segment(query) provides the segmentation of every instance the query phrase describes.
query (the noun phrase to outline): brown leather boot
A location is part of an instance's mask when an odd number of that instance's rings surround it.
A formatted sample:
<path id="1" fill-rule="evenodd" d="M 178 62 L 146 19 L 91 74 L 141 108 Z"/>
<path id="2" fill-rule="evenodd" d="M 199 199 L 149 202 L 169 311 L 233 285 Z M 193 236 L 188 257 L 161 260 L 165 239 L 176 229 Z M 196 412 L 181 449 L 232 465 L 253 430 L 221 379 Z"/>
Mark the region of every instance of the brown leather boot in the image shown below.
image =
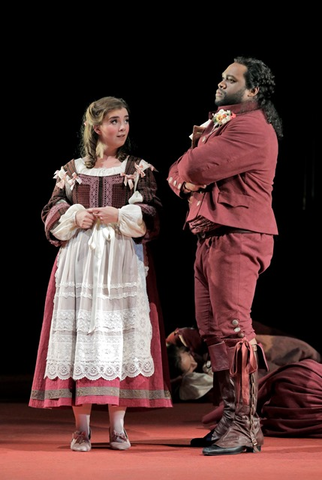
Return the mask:
<path id="1" fill-rule="evenodd" d="M 257 355 L 254 351 L 254 347 L 247 341 L 241 341 L 236 347 L 234 363 L 230 371 L 236 390 L 236 394 L 235 415 L 224 435 L 210 446 L 203 448 L 203 454 L 207 456 L 225 455 L 229 455 L 247 452 L 259 452 L 264 442 L 263 434 L 260 425 L 260 418 L 256 412 L 258 393 L 258 366 Z"/>
<path id="2" fill-rule="evenodd" d="M 221 437 L 227 430 L 234 417 L 236 400 L 235 397 L 235 387 L 232 379 L 230 375 L 229 368 L 233 361 L 235 348 L 236 344 L 240 342 L 240 339 L 230 339 L 229 342 L 222 342 L 208 346 L 208 351 L 210 356 L 212 367 L 214 374 L 214 392 L 220 390 L 219 391 L 220 401 L 222 401 L 224 408 L 222 417 L 215 428 L 202 438 L 195 438 L 191 440 L 190 445 L 193 447 L 206 447 L 211 445 L 221 438 Z M 213 403 L 218 405 L 218 397 L 216 402 Z M 218 396 L 214 393 L 214 397 Z"/>
<path id="3" fill-rule="evenodd" d="M 235 411 L 235 387 L 233 382 L 230 376 L 229 370 L 222 371 L 213 373 L 217 376 L 221 396 L 224 406 L 223 414 L 220 420 L 214 429 L 209 432 L 208 434 L 201 438 L 193 438 L 190 442 L 190 446 L 195 447 L 201 447 L 199 448 L 210 446 L 221 438 L 226 432 L 234 417 Z"/>

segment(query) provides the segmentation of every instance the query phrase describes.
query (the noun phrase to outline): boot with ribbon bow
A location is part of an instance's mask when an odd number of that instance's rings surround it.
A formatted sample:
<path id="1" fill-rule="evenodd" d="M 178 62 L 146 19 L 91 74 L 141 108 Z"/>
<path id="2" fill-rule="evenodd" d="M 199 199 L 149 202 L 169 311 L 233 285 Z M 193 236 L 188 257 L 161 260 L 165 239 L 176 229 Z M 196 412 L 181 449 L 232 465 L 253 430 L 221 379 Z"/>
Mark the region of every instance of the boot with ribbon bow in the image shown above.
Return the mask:
<path id="1" fill-rule="evenodd" d="M 260 419 L 256 411 L 258 394 L 258 354 L 260 350 L 265 366 L 267 369 L 264 353 L 260 345 L 250 343 L 244 339 L 237 342 L 233 350 L 233 356 L 229 372 L 229 380 L 235 396 L 234 412 L 230 414 L 229 421 L 224 423 L 228 426 L 220 437 L 212 440 L 212 444 L 203 448 L 203 454 L 207 456 L 225 455 L 229 455 L 248 452 L 260 452 L 264 439 L 260 424 Z M 221 361 L 224 362 L 224 357 L 221 357 Z"/>

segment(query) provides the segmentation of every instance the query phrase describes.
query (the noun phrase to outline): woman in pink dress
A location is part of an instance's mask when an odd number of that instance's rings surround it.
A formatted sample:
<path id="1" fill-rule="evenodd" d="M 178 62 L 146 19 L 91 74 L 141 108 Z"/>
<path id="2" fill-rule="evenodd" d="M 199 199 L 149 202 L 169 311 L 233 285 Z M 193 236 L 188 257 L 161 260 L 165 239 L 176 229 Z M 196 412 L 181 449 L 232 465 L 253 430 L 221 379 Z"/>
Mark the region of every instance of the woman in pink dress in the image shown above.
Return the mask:
<path id="1" fill-rule="evenodd" d="M 144 160 L 130 154 L 129 125 L 129 107 L 122 98 L 104 97 L 91 103 L 85 111 L 82 129 L 81 157 L 72 160 L 55 172 L 56 183 L 49 201 L 44 207 L 41 214 L 48 241 L 59 248 L 50 279 L 45 302 L 44 315 L 29 406 L 37 408 L 72 407 L 75 419 L 75 431 L 72 436 L 71 450 L 84 452 L 91 450 L 91 436 L 90 417 L 93 404 L 108 405 L 110 445 L 111 449 L 124 450 L 132 447 L 123 423 L 127 407 L 142 407 L 159 408 L 172 406 L 163 322 L 156 286 L 156 282 L 149 242 L 159 236 L 161 203 L 157 195 L 157 188 L 153 166 Z"/>

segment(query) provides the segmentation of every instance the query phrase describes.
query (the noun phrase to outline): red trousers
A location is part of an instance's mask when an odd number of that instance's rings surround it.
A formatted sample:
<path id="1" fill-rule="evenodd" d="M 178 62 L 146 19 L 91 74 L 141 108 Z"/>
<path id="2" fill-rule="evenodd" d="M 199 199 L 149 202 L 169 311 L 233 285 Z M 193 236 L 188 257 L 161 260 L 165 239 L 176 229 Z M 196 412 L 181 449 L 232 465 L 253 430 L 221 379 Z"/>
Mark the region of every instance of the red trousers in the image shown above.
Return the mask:
<path id="1" fill-rule="evenodd" d="M 195 310 L 197 323 L 201 337 L 205 340 L 208 346 L 223 343 L 230 346 L 244 338 L 250 341 L 255 338 L 255 332 L 252 325 L 251 310 L 259 275 L 267 269 L 271 262 L 274 246 L 274 235 L 255 233 L 228 233 L 220 236 L 214 236 L 204 239 L 198 240 L 194 267 L 195 277 Z"/>

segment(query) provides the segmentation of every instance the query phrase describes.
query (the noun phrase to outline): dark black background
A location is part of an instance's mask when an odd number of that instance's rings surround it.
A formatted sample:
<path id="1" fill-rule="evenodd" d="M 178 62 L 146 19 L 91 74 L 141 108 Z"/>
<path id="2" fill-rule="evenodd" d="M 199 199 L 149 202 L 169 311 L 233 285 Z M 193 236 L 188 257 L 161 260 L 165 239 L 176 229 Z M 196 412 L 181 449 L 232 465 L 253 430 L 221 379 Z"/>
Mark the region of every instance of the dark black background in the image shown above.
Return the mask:
<path id="1" fill-rule="evenodd" d="M 92 4 L 81 14 L 67 15 L 47 5 L 47 11 L 20 11 L 20 21 L 6 40 L 3 97 L 3 116 L 8 134 L 3 140 L 7 153 L 3 155 L 3 207 L 6 212 L 3 245 L 5 292 L 3 299 L 5 374 L 33 373 L 42 320 L 43 307 L 48 280 L 57 249 L 46 241 L 40 211 L 49 198 L 54 184 L 53 173 L 78 153 L 79 132 L 84 111 L 90 102 L 106 95 L 122 96 L 129 103 L 131 111 L 131 136 L 137 146 L 138 154 L 156 167 L 159 191 L 164 207 L 164 219 L 160 239 L 153 244 L 160 297 L 166 333 L 179 326 L 194 325 L 193 272 L 195 240 L 191 234 L 182 230 L 186 208 L 168 187 L 166 180 L 169 167 L 189 146 L 192 126 L 204 122 L 214 105 L 214 95 L 223 70 L 240 54 L 258 57 L 270 66 L 276 77 L 276 106 L 284 121 L 284 138 L 281 143 L 274 192 L 274 205 L 280 233 L 276 240 L 275 253 L 271 266 L 260 278 L 253 307 L 253 319 L 279 329 L 308 342 L 321 352 L 320 272 L 320 241 L 317 233 L 321 223 L 319 170 L 317 155 L 318 115 L 320 108 L 321 76 L 315 54 L 317 43 L 316 13 L 291 12 L 285 17 L 274 7 L 265 14 L 257 12 L 250 19 L 246 4 L 236 13 L 232 4 L 212 6 L 216 11 L 187 11 L 187 6 L 175 15 L 171 9 L 154 4 L 154 11 L 145 8 L 120 6 L 118 11 L 102 10 L 99 4 Z"/>

